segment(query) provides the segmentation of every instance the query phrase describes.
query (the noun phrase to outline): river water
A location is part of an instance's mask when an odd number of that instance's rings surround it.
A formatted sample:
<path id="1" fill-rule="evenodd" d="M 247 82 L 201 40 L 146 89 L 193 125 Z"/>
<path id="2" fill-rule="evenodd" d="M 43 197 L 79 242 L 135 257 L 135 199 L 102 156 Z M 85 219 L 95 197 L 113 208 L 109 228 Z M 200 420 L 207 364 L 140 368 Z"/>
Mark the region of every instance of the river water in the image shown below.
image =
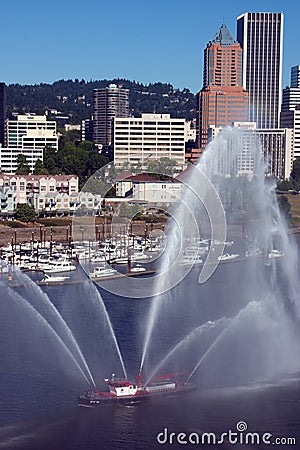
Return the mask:
<path id="1" fill-rule="evenodd" d="M 272 444 L 277 437 L 283 440 L 276 448 L 300 448 L 300 372 L 282 373 L 271 379 L 259 378 L 255 382 L 238 378 L 223 384 L 219 381 L 226 378 L 226 367 L 223 376 L 215 368 L 211 374 L 214 384 L 201 383 L 201 371 L 196 379 L 200 389 L 181 397 L 163 398 L 133 406 L 110 406 L 93 409 L 79 408 L 76 402 L 77 395 L 88 388 L 88 384 L 66 357 L 42 332 L 45 326 L 35 318 L 31 320 L 31 312 L 21 308 L 17 301 L 3 295 L 0 304 L 1 321 L 0 338 L 1 367 L 0 372 L 0 448 L 22 450 L 99 450 L 122 449 L 191 448 L 229 449 L 234 448 L 270 448 L 261 441 L 259 445 L 234 443 L 227 438 L 221 443 L 194 444 L 195 436 L 204 433 L 214 433 L 219 436 L 229 430 L 236 431 L 237 422 L 245 422 L 249 432 L 257 432 L 260 436 L 269 432 Z M 44 291 L 72 328 L 97 384 L 114 370 L 114 364 L 120 370 L 110 345 L 103 336 L 97 337 L 97 315 L 89 302 L 87 286 L 75 285 L 43 287 Z M 243 297 L 242 292 L 250 292 L 255 295 L 255 281 L 252 277 L 247 262 L 236 262 L 221 264 L 209 283 L 202 286 L 200 297 L 197 283 L 198 269 L 194 268 L 184 282 L 188 283 L 191 296 L 197 299 L 203 323 L 236 314 L 252 297 Z M 106 306 L 124 358 L 129 376 L 134 377 L 137 373 L 141 355 L 141 343 L 147 314 L 152 300 L 116 296 L 100 287 L 100 291 Z M 172 316 L 182 316 L 176 328 L 165 326 L 164 341 L 157 341 L 152 350 L 154 360 L 165 354 L 176 333 L 181 335 L 193 326 L 194 310 L 187 305 L 178 309 Z M 296 445 L 287 445 L 287 438 L 296 438 Z M 192 442 L 180 443 L 190 436 Z M 22 287 L 14 289 L 22 295 Z M 229 276 L 233 270 L 235 277 Z M 186 357 L 184 364 L 189 365 Z"/>

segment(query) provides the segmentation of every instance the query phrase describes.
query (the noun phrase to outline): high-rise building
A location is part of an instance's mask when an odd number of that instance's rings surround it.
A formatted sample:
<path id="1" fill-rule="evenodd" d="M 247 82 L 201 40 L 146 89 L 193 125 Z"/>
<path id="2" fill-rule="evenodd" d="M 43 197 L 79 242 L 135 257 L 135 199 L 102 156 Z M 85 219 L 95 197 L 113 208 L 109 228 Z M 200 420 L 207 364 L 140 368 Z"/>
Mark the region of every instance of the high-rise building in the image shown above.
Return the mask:
<path id="1" fill-rule="evenodd" d="M 249 121 L 256 122 L 258 129 L 269 128 L 278 128 L 281 101 L 282 69 L 283 39 L 283 25 L 284 17 L 283 13 L 258 12 L 252 13 L 248 12 L 241 15 L 237 18 L 237 39 L 243 50 L 243 85 L 249 94 Z"/>
<path id="2" fill-rule="evenodd" d="M 47 121 L 47 116 L 41 115 L 28 114 L 26 115 L 18 115 L 15 120 L 6 120 L 6 142 L 8 148 L 39 149 L 43 149 L 46 147 L 50 147 L 58 151 L 58 137 L 56 133 L 56 121 Z"/>
<path id="3" fill-rule="evenodd" d="M 100 144 L 103 146 L 107 146 L 111 144 L 112 140 L 113 120 L 115 117 L 126 118 L 129 116 L 129 90 L 119 87 L 114 84 L 110 84 L 107 88 L 94 89 L 93 94 L 93 115 L 94 119 L 93 140 L 96 144 Z"/>
<path id="4" fill-rule="evenodd" d="M 213 127 L 209 129 L 209 140 L 215 139 L 220 132 L 225 138 L 230 151 L 231 147 L 239 149 L 238 153 L 235 157 L 231 156 L 228 158 L 229 153 L 225 153 L 225 158 L 223 152 L 216 153 L 215 162 L 215 173 L 230 176 L 233 174 L 240 175 L 250 175 L 254 173 L 257 162 L 257 154 L 255 149 L 260 146 L 265 163 L 265 170 L 268 175 L 282 179 L 289 178 L 292 169 L 293 153 L 293 131 L 287 128 L 283 129 L 257 129 L 255 122 L 234 122 L 232 125 L 232 133 L 223 133 L 223 129 Z M 234 132 L 235 127 L 240 130 L 238 133 Z"/>
<path id="5" fill-rule="evenodd" d="M 5 130 L 6 110 L 6 84 L 2 82 L 0 84 L 0 145 L 4 146 L 5 144 Z"/>
<path id="6" fill-rule="evenodd" d="M 43 163 L 44 153 L 44 148 L 16 148 L 4 147 L 0 146 L 0 166 L 2 171 L 8 174 L 12 174 L 15 173 L 18 167 L 18 156 L 22 154 L 26 157 L 26 161 L 30 169 L 31 174 L 34 170 L 35 165 L 38 159 Z"/>
<path id="7" fill-rule="evenodd" d="M 287 128 L 292 129 L 293 137 L 293 157 L 300 157 L 300 66 L 295 66 L 291 68 L 291 87 L 286 87 L 283 91 L 282 102 L 280 118 L 280 126 L 283 128 Z"/>
<path id="8" fill-rule="evenodd" d="M 291 87 L 300 87 L 300 67 L 299 65 L 291 68 Z"/>
<path id="9" fill-rule="evenodd" d="M 81 125 L 81 140 L 84 141 L 88 141 L 93 142 L 93 124 L 94 126 L 93 119 L 91 118 L 86 119 L 82 120 Z"/>
<path id="10" fill-rule="evenodd" d="M 208 42 L 207 46 L 204 51 L 204 64 L 203 87 L 197 95 L 198 110 L 197 115 L 197 141 L 199 148 L 203 150 L 207 143 L 207 131 L 210 126 L 223 127 L 229 125 L 233 122 L 239 120 L 247 121 L 248 117 L 248 95 L 242 84 L 242 50 L 240 44 L 234 40 L 232 35 L 227 27 L 223 24 L 216 34 L 213 40 Z"/>
<path id="11" fill-rule="evenodd" d="M 163 158 L 168 158 L 174 160 L 177 164 L 175 169 L 182 170 L 185 163 L 185 119 L 181 118 L 171 118 L 169 114 L 142 114 L 142 118 L 114 118 L 114 162 L 116 167 L 121 168 L 128 164 L 146 169 L 148 161 L 152 159 L 157 161 Z"/>
<path id="12" fill-rule="evenodd" d="M 295 110 L 296 106 L 300 105 L 300 66 L 295 66 L 291 68 L 291 82 L 290 87 L 288 86 L 283 89 L 282 102 L 281 109 L 281 113 L 288 111 Z"/>

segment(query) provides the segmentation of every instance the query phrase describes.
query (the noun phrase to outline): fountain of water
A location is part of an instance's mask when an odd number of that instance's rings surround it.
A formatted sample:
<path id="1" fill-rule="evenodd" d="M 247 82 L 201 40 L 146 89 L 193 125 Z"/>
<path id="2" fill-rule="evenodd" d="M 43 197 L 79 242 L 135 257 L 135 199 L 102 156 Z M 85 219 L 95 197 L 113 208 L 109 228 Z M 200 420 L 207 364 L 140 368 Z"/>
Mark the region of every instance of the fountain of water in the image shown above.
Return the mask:
<path id="1" fill-rule="evenodd" d="M 47 296 L 37 284 L 24 274 L 17 268 L 14 269 L 14 281 L 16 284 L 21 286 L 22 297 L 26 299 L 28 302 L 37 312 L 50 326 L 59 337 L 62 342 L 76 359 L 76 362 L 82 365 L 89 378 L 89 382 L 94 386 L 96 385 L 88 365 L 76 340 L 70 328 L 62 316 Z"/>
<path id="2" fill-rule="evenodd" d="M 39 357 L 35 358 L 35 371 L 39 373 L 39 362 L 50 349 L 52 345 L 49 341 L 57 343 L 73 362 L 85 380 L 92 386 L 96 386 L 92 373 L 107 375 L 107 370 L 118 371 L 118 362 L 123 373 L 127 378 L 126 370 L 112 325 L 101 296 L 99 292 L 92 282 L 84 277 L 79 283 L 68 285 L 62 290 L 49 289 L 48 294 L 53 294 L 50 298 L 33 280 L 17 268 L 10 268 L 5 275 L 1 284 L 3 292 L 14 302 L 6 302 L 2 294 L 2 305 L 4 309 L 6 304 L 13 305 L 22 314 L 16 314 L 16 324 L 23 319 L 23 311 L 25 307 L 32 336 L 34 336 L 38 329 L 44 326 L 45 334 L 37 339 L 45 343 L 44 352 L 31 340 L 30 333 L 26 335 L 30 343 L 23 350 L 24 355 L 28 355 L 26 363 L 30 360 L 30 353 L 34 354 L 35 349 L 39 351 Z M 10 336 L 10 341 L 14 349 L 7 352 L 7 356 L 12 355 L 17 358 L 23 344 L 17 343 L 22 333 L 19 331 L 15 340 Z M 7 282 L 8 273 L 12 274 L 12 281 Z M 3 333 L 10 331 L 3 327 Z M 8 336 L 4 335 L 4 340 L 8 340 Z M 57 294 L 62 296 L 62 298 L 56 298 Z"/>
<path id="3" fill-rule="evenodd" d="M 208 147 L 192 172 L 190 182 L 192 189 L 187 189 L 183 197 L 184 209 L 193 211 L 201 232 L 208 229 L 207 220 L 211 207 L 207 191 L 201 196 L 195 194 L 199 172 L 204 173 L 217 191 L 224 207 L 228 229 L 227 233 L 234 241 L 240 257 L 237 261 L 220 263 L 216 271 L 206 278 L 203 284 L 198 283 L 194 268 L 184 281 L 169 292 L 153 298 L 146 324 L 145 337 L 140 369 L 146 371 L 150 367 L 157 367 L 148 380 L 162 367 L 170 361 L 170 354 L 180 367 L 179 349 L 182 341 L 186 353 L 190 353 L 189 368 L 191 373 L 189 379 L 201 373 L 201 377 L 219 383 L 250 382 L 259 377 L 271 377 L 279 372 L 294 370 L 298 359 L 298 340 L 291 323 L 299 320 L 299 305 L 296 297 L 299 286 L 297 268 L 297 247 L 287 232 L 286 224 L 280 213 L 275 193 L 275 183 L 266 176 L 266 166 L 263 160 L 260 146 L 252 133 L 229 128 L 221 133 Z M 154 288 L 155 293 L 164 291 L 163 286 L 169 283 L 164 276 L 170 276 L 167 270 L 169 264 L 181 250 L 182 242 L 195 240 L 195 230 L 190 228 L 179 204 L 173 222 L 180 225 L 169 230 L 169 246 L 162 259 L 161 272 Z M 194 342 L 203 342 L 203 333 L 196 333 L 193 340 L 189 339 L 191 330 L 198 330 L 210 320 L 217 321 L 225 315 L 229 323 L 205 348 L 198 351 Z M 162 341 L 168 348 L 169 353 L 166 357 L 156 351 Z M 246 251 L 249 246 L 257 250 L 257 254 L 245 257 Z M 217 252 L 215 248 L 208 257 L 216 259 Z M 272 259 L 277 250 L 284 256 Z M 212 375 L 212 370 L 221 375 L 221 380 Z M 215 243 L 215 237 L 211 235 L 211 250 Z M 220 216 L 214 220 L 221 224 Z M 203 281 L 202 273 L 198 279 Z"/>
<path id="4" fill-rule="evenodd" d="M 33 318 L 33 322 L 38 324 L 39 327 L 45 328 L 47 334 L 49 331 L 50 339 L 53 337 L 55 341 L 57 341 L 58 345 L 62 347 L 63 351 L 67 353 L 68 356 L 72 361 L 83 377 L 88 383 L 92 382 L 95 386 L 93 379 L 89 372 L 90 380 L 86 375 L 78 362 L 69 348 L 63 340 L 59 335 L 44 317 L 23 297 L 14 291 L 10 288 L 8 288 L 8 292 L 10 297 L 16 304 L 20 305 L 21 310 L 26 310 L 26 313 Z"/>

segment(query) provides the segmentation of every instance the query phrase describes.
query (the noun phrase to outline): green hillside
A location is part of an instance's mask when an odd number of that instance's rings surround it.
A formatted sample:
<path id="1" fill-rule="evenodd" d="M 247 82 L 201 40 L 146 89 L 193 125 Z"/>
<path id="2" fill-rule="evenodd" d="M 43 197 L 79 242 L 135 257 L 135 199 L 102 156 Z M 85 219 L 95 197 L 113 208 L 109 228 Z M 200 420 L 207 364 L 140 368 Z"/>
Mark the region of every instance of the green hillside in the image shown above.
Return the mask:
<path id="1" fill-rule="evenodd" d="M 57 81 L 52 84 L 41 83 L 36 85 L 28 85 L 12 84 L 7 87 L 7 96 L 8 116 L 11 117 L 13 113 L 29 113 L 44 114 L 47 109 L 49 111 L 54 110 L 58 111 L 63 115 L 69 115 L 70 119 L 70 123 L 80 123 L 81 119 L 89 118 L 92 112 L 92 97 L 93 89 L 107 86 L 112 83 L 122 86 L 130 90 L 130 95 L 129 99 L 131 116 L 138 117 L 142 113 L 150 112 L 161 113 L 169 113 L 173 117 L 183 117 L 190 120 L 196 117 L 196 107 L 195 96 L 187 89 L 180 90 L 174 88 L 171 84 L 157 83 L 146 85 L 133 81 L 122 79 L 90 81 L 81 80 L 61 80 Z M 56 116 L 49 114 L 50 119 Z"/>

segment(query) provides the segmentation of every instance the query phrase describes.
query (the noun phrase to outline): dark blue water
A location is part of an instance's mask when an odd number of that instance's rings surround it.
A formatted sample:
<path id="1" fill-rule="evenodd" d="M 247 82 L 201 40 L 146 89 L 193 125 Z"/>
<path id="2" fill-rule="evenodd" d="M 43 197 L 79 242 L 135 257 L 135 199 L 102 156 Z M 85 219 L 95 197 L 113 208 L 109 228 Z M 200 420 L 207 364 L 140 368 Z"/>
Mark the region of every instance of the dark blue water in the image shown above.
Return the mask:
<path id="1" fill-rule="evenodd" d="M 278 374 L 271 379 L 255 377 L 255 370 L 231 370 L 236 356 L 230 360 L 219 355 L 213 365 L 197 372 L 195 380 L 199 387 L 197 391 L 179 398 L 164 398 L 131 407 L 103 407 L 96 409 L 77 408 L 76 396 L 90 386 L 55 337 L 30 309 L 13 296 L 14 291 L 25 297 L 33 294 L 29 285 L 9 292 L 1 287 L 0 368 L 0 448 L 24 450 L 82 450 L 180 448 L 270 448 L 262 443 L 258 446 L 226 443 L 206 445 L 179 444 L 176 440 L 177 433 L 213 433 L 220 435 L 231 429 L 235 431 L 237 422 L 246 421 L 249 432 L 271 433 L 273 442 L 276 437 L 297 438 L 296 446 L 278 445 L 277 448 L 300 448 L 300 419 L 299 372 Z M 170 294 L 175 303 L 168 304 L 169 312 L 167 318 L 163 316 L 154 331 L 146 368 L 157 363 L 176 342 L 201 323 L 235 315 L 260 292 L 260 287 L 264 284 L 268 269 L 258 261 L 262 269 L 254 273 L 251 269 L 252 262 L 236 262 L 220 265 L 210 282 L 198 288 L 197 277 L 199 273 L 197 268 Z M 113 372 L 122 375 L 118 359 L 100 308 L 89 296 L 97 297 L 96 287 L 84 283 L 43 288 L 73 331 L 97 384 L 101 386 L 102 380 Z M 112 322 L 129 375 L 133 378 L 137 373 L 141 356 L 146 320 L 152 300 L 114 296 L 98 286 Z M 180 355 L 171 362 L 170 369 L 191 369 L 195 362 L 194 353 L 201 352 L 214 336 L 209 336 L 185 355 Z M 157 434 L 164 432 L 160 439 L 167 443 L 158 443 Z M 228 354 L 234 352 L 232 342 Z M 237 333 L 233 342 L 238 342 L 239 337 Z M 189 291 L 189 302 L 185 296 Z"/>

